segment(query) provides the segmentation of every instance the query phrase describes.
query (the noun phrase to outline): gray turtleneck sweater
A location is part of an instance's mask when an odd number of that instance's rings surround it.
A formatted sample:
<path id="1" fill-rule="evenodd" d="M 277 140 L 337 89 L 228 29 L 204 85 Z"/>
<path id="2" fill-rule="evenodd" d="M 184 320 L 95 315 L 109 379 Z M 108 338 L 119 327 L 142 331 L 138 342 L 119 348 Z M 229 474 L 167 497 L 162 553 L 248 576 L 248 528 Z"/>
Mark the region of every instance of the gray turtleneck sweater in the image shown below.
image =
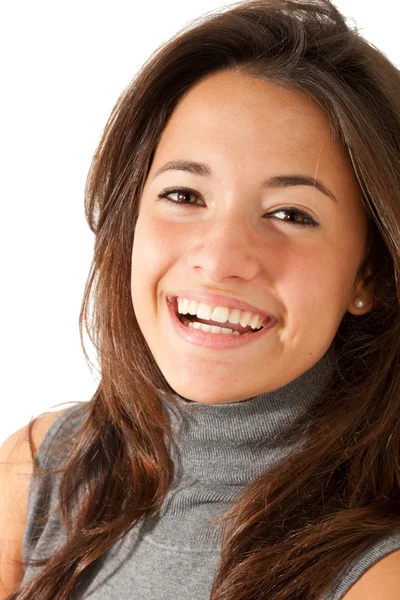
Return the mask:
<path id="1" fill-rule="evenodd" d="M 136 598 L 143 600 L 208 600 L 219 558 L 222 526 L 209 526 L 209 522 L 226 512 L 232 503 L 249 483 L 290 452 L 290 448 L 270 449 L 260 444 L 283 430 L 301 411 L 305 410 L 324 386 L 333 369 L 332 346 L 319 362 L 295 380 L 276 390 L 239 402 L 224 404 L 205 404 L 189 401 L 178 395 L 179 408 L 161 398 L 170 416 L 174 430 L 174 443 L 170 451 L 175 467 L 174 478 L 159 516 L 146 526 L 139 524 L 99 559 L 74 600 L 122 600 Z M 54 513 L 43 526 L 34 528 L 34 520 L 57 505 L 58 474 L 48 490 L 44 479 L 31 480 L 28 504 L 28 519 L 23 542 L 23 558 L 42 558 L 55 552 L 65 540 L 58 512 Z M 400 534 L 394 534 L 383 539 L 345 568 L 324 600 L 339 600 L 368 567 L 387 554 L 400 548 Z M 44 469 L 54 468 L 56 456 L 51 450 L 51 444 L 72 433 L 79 424 L 75 405 L 66 410 L 54 421 L 38 450 L 37 460 Z M 22 584 L 26 582 L 37 573 L 39 568 L 27 567 Z"/>

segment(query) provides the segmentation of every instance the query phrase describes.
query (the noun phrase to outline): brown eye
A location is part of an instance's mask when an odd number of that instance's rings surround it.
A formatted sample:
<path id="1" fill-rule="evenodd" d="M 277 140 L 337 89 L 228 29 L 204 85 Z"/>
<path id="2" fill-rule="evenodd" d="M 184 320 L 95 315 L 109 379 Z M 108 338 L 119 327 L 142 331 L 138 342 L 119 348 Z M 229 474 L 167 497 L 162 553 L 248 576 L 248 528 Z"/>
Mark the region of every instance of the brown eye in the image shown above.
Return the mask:
<path id="1" fill-rule="evenodd" d="M 272 215 L 279 214 L 289 213 L 291 215 L 289 218 L 279 219 L 283 222 L 292 225 L 296 225 L 302 227 L 306 227 L 310 226 L 313 227 L 317 227 L 320 225 L 313 218 L 313 217 L 304 211 L 301 210 L 294 207 L 283 207 L 271 213 Z"/>
<path id="2" fill-rule="evenodd" d="M 166 201 L 176 205 L 189 205 L 196 206 L 195 202 L 191 202 L 191 198 L 199 198 L 198 194 L 192 190 L 185 188 L 167 188 L 158 194 L 158 198 L 163 199 Z M 177 200 L 172 200 L 169 196 L 173 194 L 177 195 Z"/>

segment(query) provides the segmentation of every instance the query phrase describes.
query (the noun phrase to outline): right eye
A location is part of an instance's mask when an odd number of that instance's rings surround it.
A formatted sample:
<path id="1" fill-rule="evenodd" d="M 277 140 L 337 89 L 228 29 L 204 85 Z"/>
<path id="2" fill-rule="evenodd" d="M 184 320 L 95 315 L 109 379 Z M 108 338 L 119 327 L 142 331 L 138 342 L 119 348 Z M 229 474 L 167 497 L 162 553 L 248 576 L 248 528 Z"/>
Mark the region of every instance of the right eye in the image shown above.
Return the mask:
<path id="1" fill-rule="evenodd" d="M 189 188 L 179 188 L 176 187 L 172 188 L 166 188 L 158 194 L 158 198 L 163 199 L 163 200 L 172 204 L 177 205 L 196 206 L 187 199 L 193 196 L 199 198 L 199 194 L 193 190 Z M 168 196 L 172 194 L 178 194 L 178 200 L 171 200 Z"/>

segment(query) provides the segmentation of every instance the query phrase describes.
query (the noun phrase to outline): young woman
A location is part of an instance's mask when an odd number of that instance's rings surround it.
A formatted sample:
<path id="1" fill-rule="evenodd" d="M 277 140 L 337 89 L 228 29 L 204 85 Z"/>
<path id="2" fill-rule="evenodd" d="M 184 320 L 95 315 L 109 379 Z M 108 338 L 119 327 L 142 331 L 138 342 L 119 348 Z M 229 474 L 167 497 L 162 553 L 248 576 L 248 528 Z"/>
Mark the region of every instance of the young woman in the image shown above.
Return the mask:
<path id="1" fill-rule="evenodd" d="M 263 0 L 235 4 L 192 23 L 156 52 L 121 96 L 108 121 L 88 177 L 86 207 L 88 222 L 96 237 L 93 263 L 80 315 L 98 351 L 102 379 L 91 401 L 39 418 L 9 438 L 3 447 L 1 526 L 3 598 L 11 600 L 112 600 L 120 598 L 222 600 L 396 600 L 400 582 L 400 308 L 400 76 L 394 65 L 357 33 L 328 0 L 306 1 Z M 32 478 L 19 475 L 27 456 L 31 457 Z"/>

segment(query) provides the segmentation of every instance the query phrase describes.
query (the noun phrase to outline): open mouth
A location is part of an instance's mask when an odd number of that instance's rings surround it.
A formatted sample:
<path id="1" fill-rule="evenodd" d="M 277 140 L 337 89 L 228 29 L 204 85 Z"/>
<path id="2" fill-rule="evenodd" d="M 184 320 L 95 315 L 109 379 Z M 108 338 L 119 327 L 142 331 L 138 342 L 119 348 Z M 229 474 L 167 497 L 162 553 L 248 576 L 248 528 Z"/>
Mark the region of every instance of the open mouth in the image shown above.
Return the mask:
<path id="1" fill-rule="evenodd" d="M 223 323 L 215 321 L 202 319 L 198 318 L 197 315 L 183 314 L 179 313 L 176 306 L 176 315 L 182 324 L 188 327 L 194 327 L 189 323 L 197 323 L 195 328 L 214 333 L 231 333 L 235 335 L 241 335 L 255 333 L 261 330 L 263 327 L 256 329 L 251 328 L 250 325 L 244 327 L 239 324 L 234 324 L 227 321 Z M 215 328 L 213 332 L 212 328 Z"/>

